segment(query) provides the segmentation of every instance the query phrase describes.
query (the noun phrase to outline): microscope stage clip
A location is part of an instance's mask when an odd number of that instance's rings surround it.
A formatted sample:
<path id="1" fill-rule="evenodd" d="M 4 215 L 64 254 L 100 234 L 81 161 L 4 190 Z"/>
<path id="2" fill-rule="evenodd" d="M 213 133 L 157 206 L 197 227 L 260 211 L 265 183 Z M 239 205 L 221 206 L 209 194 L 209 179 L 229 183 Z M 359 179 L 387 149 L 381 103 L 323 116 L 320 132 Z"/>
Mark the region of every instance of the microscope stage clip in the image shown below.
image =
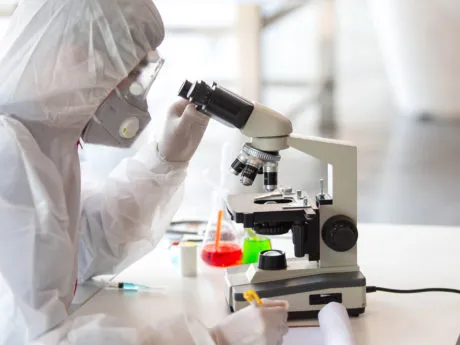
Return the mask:
<path id="1" fill-rule="evenodd" d="M 282 193 L 276 192 L 272 192 L 274 193 L 269 193 L 262 195 L 261 195 L 254 197 L 254 201 L 267 199 L 275 197 L 282 197 L 283 195 Z"/>

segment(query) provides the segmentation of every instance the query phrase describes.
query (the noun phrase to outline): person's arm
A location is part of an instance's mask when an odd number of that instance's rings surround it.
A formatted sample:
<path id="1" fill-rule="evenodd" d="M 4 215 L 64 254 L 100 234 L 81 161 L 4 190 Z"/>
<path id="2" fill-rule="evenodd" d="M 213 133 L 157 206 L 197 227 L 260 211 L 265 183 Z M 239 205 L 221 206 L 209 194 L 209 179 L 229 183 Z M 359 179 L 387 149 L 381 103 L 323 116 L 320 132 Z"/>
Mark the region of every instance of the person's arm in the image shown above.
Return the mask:
<path id="1" fill-rule="evenodd" d="M 155 247 L 178 208 L 182 199 L 183 190 L 182 186 L 186 173 L 184 164 L 173 164 L 163 161 L 159 155 L 155 144 L 146 146 L 132 158 L 124 159 L 114 170 L 103 184 L 88 186 L 83 179 L 82 193 L 81 231 L 79 238 L 79 282 L 98 274 L 105 274 L 116 273 L 142 256 Z"/>
<path id="2" fill-rule="evenodd" d="M 75 260 L 77 244 L 73 242 L 75 228 L 69 217 L 73 200 L 79 202 L 79 185 L 67 186 L 65 194 L 63 179 L 54 162 L 43 153 L 30 133 L 21 123 L 13 119 L 0 115 L 0 161 L 2 168 L 2 178 L 0 182 L 0 287 L 0 345 L 85 345 L 89 344 L 110 345 L 209 345 L 199 340 L 205 338 L 211 339 L 209 329 L 189 315 L 174 316 L 151 325 L 131 322 L 128 317 L 122 319 L 102 314 L 96 314 L 72 317 L 68 315 L 67 308 L 72 301 L 75 281 Z M 78 159 L 70 170 L 78 174 Z"/>
<path id="3" fill-rule="evenodd" d="M 166 318 L 147 324 L 148 320 L 142 324 L 138 322 L 134 323 L 130 321 L 128 316 L 124 319 L 117 318 L 102 314 L 97 314 L 82 316 L 76 316 L 43 336 L 31 345 L 85 345 L 90 344 L 109 345 L 235 345 L 256 344 L 277 345 L 282 344 L 283 338 L 288 331 L 287 322 L 288 303 L 284 301 L 265 301 L 262 306 L 248 306 L 226 317 L 211 328 L 206 327 L 202 322 L 192 315 L 185 313 Z"/>
<path id="4" fill-rule="evenodd" d="M 130 264 L 154 248 L 163 235 L 182 200 L 183 192 L 182 186 L 186 175 L 185 170 L 199 144 L 210 119 L 199 113 L 186 101 L 181 100 L 173 105 L 169 110 L 164 133 L 158 144 L 151 143 L 144 146 L 133 158 L 125 159 L 112 173 L 102 185 L 91 186 L 83 180 L 82 189 L 82 210 L 79 255 L 79 281 L 85 280 L 95 275 L 116 273 Z"/>

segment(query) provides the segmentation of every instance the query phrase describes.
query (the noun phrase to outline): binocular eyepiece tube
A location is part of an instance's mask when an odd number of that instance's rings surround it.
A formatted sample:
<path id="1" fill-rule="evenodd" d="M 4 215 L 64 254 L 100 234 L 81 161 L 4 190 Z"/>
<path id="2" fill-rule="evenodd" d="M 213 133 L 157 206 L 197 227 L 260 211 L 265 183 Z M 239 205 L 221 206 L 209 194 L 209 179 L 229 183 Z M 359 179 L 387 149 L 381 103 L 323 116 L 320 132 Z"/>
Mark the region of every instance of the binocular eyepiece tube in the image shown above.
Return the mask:
<path id="1" fill-rule="evenodd" d="M 196 105 L 197 110 L 231 127 L 242 129 L 245 125 L 254 110 L 254 103 L 253 103 L 214 83 L 211 86 L 202 81 L 193 83 L 186 80 L 181 87 L 178 95 Z M 274 191 L 277 187 L 277 169 L 280 158 L 278 152 L 268 152 L 259 150 L 248 143 L 246 143 L 238 156 L 231 165 L 230 171 L 237 176 L 240 175 L 240 180 L 243 185 L 247 186 L 251 186 L 259 173 L 263 173 L 264 177 L 264 186 L 267 191 Z"/>

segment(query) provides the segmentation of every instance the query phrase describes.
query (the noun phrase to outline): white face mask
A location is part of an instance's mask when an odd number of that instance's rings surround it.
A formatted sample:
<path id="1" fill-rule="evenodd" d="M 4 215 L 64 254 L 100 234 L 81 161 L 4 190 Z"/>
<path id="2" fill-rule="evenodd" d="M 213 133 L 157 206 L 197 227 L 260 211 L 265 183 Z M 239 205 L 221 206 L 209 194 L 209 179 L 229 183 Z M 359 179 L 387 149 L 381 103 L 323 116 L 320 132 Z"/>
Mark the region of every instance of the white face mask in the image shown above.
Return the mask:
<path id="1" fill-rule="evenodd" d="M 151 51 L 139 64 L 117 87 L 104 101 L 99 107 L 91 120 L 86 127 L 81 137 L 84 142 L 94 144 L 117 147 L 130 147 L 135 141 L 147 126 L 151 118 L 148 112 L 146 97 L 151 87 L 163 65 L 164 61 L 156 51 Z"/>

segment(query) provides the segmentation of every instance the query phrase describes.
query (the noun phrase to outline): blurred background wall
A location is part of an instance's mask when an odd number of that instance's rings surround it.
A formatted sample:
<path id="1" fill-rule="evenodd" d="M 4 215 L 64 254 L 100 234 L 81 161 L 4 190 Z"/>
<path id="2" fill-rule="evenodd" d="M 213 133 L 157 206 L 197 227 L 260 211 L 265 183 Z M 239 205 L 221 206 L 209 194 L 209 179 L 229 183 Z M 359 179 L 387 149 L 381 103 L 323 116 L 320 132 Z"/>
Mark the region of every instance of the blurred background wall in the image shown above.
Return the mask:
<path id="1" fill-rule="evenodd" d="M 102 180 L 121 158 L 132 154 L 149 136 L 161 130 L 167 106 L 176 99 L 177 92 L 184 79 L 216 81 L 233 90 L 286 114 L 293 122 L 295 132 L 351 140 L 359 146 L 359 222 L 460 225 L 460 154 L 460 126 L 457 119 L 460 115 L 460 3 L 456 0 L 422 2 L 414 0 L 369 1 L 361 0 L 316 0 L 312 1 L 264 0 L 260 2 L 228 0 L 157 0 L 156 4 L 163 15 L 167 31 L 166 39 L 159 49 L 167 61 L 148 97 L 153 119 L 150 127 L 132 150 L 117 150 L 86 145 L 83 153 L 86 159 L 95 163 L 92 168 Z M 225 142 L 239 143 L 241 139 L 236 131 L 212 122 L 198 151 L 190 165 L 185 197 L 176 219 L 206 219 L 211 210 L 207 208 L 214 185 L 219 183 L 222 146 Z M 313 159 L 290 150 L 281 153 L 280 182 L 295 189 L 306 188 L 311 194 L 318 193 L 318 180 L 324 176 L 325 167 Z M 5 34 L 9 18 L 4 11 L 0 21 L 0 34 Z"/>

